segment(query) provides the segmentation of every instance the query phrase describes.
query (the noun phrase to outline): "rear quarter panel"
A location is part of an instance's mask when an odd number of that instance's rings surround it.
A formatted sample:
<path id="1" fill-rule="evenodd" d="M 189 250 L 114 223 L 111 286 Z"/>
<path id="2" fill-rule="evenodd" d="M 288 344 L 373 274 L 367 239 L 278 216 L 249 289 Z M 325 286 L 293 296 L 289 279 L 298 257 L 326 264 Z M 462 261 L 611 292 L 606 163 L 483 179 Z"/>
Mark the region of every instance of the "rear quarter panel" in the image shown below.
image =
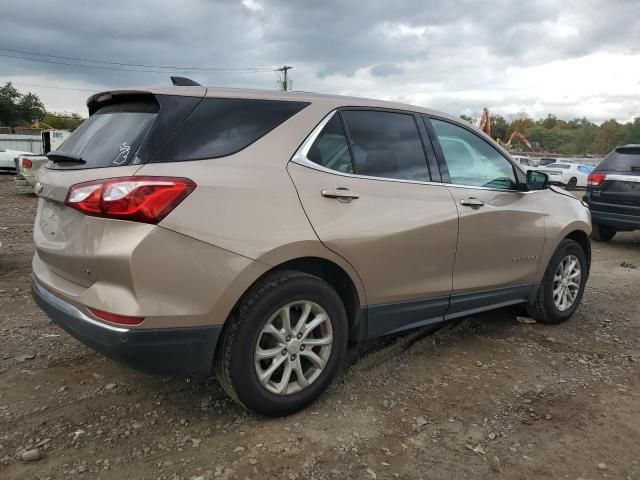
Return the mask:
<path id="1" fill-rule="evenodd" d="M 351 277 L 358 292 L 361 304 L 366 304 L 365 293 L 357 273 L 349 263 L 325 247 L 318 239 L 302 207 L 295 187 L 286 170 L 287 163 L 308 134 L 334 106 L 330 103 L 313 103 L 256 142 L 234 155 L 215 159 L 179 162 L 145 164 L 136 174 L 143 175 L 188 177 L 197 184 L 195 191 L 161 222 L 160 226 L 270 266 L 303 257 L 325 258 L 341 266 Z M 233 287 L 235 292 L 248 288 L 256 278 L 245 277 L 242 281 L 245 285 Z M 230 305 L 223 305 L 220 309 L 227 310 Z"/>

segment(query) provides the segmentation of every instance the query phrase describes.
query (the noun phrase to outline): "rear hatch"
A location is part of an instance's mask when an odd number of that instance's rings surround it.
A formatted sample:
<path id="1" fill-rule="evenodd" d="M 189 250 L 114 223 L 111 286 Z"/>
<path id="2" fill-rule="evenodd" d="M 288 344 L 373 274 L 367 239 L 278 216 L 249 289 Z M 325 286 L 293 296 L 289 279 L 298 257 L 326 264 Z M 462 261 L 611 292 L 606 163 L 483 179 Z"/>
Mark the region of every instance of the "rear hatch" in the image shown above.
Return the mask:
<path id="1" fill-rule="evenodd" d="M 592 211 L 631 215 L 640 217 L 640 145 L 629 145 L 616 148 L 590 173 L 587 194 Z"/>
<path id="2" fill-rule="evenodd" d="M 50 161 L 38 173 L 39 184 L 35 188 L 40 198 L 34 229 L 36 252 L 33 271 L 55 276 L 56 286 L 65 285 L 71 290 L 76 286 L 88 287 L 100 277 L 109 261 L 103 257 L 99 266 L 96 254 L 102 240 L 106 222 L 119 221 L 89 216 L 64 204 L 71 186 L 79 183 L 115 177 L 132 176 L 156 153 L 205 95 L 207 89 L 200 87 L 189 88 L 188 95 L 155 95 L 147 91 L 129 91 L 98 94 L 88 101 L 90 116 L 56 151 L 49 154 Z M 128 236 L 147 231 L 151 225 L 129 223 Z M 117 240 L 112 238 L 114 252 L 118 249 Z"/>

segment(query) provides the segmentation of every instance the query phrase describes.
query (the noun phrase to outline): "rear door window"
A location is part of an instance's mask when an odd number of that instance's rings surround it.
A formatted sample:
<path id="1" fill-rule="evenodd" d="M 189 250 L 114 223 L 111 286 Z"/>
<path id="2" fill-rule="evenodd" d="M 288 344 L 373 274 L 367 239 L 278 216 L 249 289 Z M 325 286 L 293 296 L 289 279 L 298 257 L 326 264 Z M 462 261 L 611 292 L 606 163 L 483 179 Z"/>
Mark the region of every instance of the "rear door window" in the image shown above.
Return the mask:
<path id="1" fill-rule="evenodd" d="M 354 173 L 347 140 L 339 115 L 335 114 L 325 126 L 322 131 L 308 151 L 307 158 L 317 164 L 330 169 L 345 173 Z"/>
<path id="2" fill-rule="evenodd" d="M 385 111 L 363 110 L 346 110 L 342 112 L 350 140 L 354 166 L 356 173 L 362 175 L 396 179 L 423 181 L 429 181 L 429 176 L 426 157 L 416 123 L 412 114 L 408 114 Z"/>
<path id="3" fill-rule="evenodd" d="M 303 109 L 308 103 L 301 102 L 221 98 L 205 98 L 198 105 L 151 162 L 168 162 L 214 158 L 231 155 L 245 148 Z"/>
<path id="4" fill-rule="evenodd" d="M 57 150 L 80 158 L 86 163 L 74 168 L 94 168 L 127 165 L 131 163 L 137 151 L 156 118 L 158 110 L 158 104 L 152 100 L 120 102 L 102 107 L 91 115 Z"/>

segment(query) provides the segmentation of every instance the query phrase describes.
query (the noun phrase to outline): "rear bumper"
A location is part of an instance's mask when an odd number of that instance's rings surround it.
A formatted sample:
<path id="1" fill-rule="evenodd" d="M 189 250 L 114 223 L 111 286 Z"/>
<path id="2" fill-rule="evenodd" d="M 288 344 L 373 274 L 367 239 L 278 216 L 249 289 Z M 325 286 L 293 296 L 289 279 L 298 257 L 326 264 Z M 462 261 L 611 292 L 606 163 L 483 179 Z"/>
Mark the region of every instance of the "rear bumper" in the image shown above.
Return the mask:
<path id="1" fill-rule="evenodd" d="M 222 325 L 202 327 L 155 329 L 131 329 L 118 327 L 95 320 L 70 303 L 51 293 L 34 280 L 32 290 L 34 299 L 43 311 L 57 324 L 81 342 L 107 357 L 131 367 L 145 372 L 166 375 L 207 375 L 211 373 L 216 345 L 222 329 Z"/>
<path id="2" fill-rule="evenodd" d="M 595 223 L 611 227 L 620 230 L 640 230 L 640 216 L 622 214 L 618 213 L 596 211 L 592 210 L 591 213 L 592 222 Z"/>

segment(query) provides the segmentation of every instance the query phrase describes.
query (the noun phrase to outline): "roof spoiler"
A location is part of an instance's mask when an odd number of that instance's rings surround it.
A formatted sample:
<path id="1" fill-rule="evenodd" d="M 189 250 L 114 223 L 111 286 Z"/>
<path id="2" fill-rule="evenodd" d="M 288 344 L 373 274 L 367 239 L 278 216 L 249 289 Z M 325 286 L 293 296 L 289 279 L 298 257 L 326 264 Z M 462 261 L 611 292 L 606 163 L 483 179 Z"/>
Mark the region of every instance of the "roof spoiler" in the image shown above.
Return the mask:
<path id="1" fill-rule="evenodd" d="M 184 77 L 170 76 L 173 86 L 200 86 L 202 85 L 188 78 Z"/>

